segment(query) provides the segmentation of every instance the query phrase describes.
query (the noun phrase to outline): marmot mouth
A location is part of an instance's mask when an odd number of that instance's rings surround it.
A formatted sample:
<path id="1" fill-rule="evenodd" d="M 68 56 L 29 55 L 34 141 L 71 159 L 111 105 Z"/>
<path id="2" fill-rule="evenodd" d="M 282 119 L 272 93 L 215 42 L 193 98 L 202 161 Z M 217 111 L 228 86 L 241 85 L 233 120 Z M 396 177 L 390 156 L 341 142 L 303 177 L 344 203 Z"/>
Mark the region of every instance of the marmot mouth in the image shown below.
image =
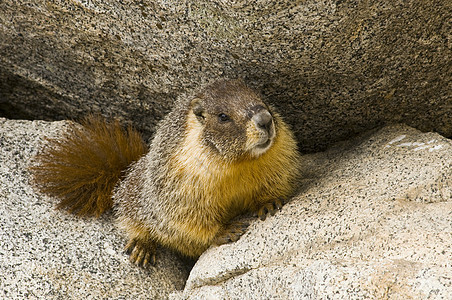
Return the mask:
<path id="1" fill-rule="evenodd" d="M 270 148 L 273 142 L 273 139 L 271 138 L 267 138 L 264 143 L 255 144 L 255 145 L 251 150 L 250 152 L 253 157 L 258 157 L 268 151 Z"/>
<path id="2" fill-rule="evenodd" d="M 266 142 L 256 145 L 255 147 L 259 149 L 263 149 L 267 148 L 271 143 L 272 141 L 269 137 L 266 141 Z"/>

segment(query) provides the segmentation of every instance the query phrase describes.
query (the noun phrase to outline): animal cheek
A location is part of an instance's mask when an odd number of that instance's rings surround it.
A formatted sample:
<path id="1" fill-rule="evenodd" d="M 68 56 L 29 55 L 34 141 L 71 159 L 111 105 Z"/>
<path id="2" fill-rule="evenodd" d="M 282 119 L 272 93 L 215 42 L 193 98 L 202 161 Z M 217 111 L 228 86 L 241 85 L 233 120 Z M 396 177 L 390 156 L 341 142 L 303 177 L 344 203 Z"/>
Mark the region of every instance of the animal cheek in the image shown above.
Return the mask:
<path id="1" fill-rule="evenodd" d="M 231 132 L 226 132 L 223 134 L 224 140 L 224 145 L 223 143 L 224 151 L 228 156 L 233 157 L 238 157 L 243 154 L 244 151 L 245 153 L 245 147 L 246 139 L 245 135 L 238 131 L 229 131 Z"/>

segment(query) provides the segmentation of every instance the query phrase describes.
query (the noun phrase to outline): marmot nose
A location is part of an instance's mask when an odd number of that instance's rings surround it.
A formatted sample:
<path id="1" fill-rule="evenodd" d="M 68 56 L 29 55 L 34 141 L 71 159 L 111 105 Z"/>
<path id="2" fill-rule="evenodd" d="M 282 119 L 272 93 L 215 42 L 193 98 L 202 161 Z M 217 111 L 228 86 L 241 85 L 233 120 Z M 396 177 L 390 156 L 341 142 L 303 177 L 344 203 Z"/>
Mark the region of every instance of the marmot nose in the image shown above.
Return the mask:
<path id="1" fill-rule="evenodd" d="M 272 123 L 272 119 L 273 119 L 271 115 L 266 109 L 255 114 L 252 118 L 252 119 L 258 127 L 267 130 L 265 131 L 269 131 Z"/>

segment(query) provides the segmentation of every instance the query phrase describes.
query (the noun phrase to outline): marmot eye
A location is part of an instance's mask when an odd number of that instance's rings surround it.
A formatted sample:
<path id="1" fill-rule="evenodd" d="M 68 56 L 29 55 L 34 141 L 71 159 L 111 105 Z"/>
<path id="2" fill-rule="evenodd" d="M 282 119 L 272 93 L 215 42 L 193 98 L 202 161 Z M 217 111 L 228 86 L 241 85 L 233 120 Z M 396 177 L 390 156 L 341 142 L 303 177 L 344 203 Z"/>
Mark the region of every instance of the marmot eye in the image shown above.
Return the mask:
<path id="1" fill-rule="evenodd" d="M 223 113 L 222 113 L 218 115 L 218 119 L 222 122 L 226 122 L 230 120 L 230 117 L 227 115 Z"/>

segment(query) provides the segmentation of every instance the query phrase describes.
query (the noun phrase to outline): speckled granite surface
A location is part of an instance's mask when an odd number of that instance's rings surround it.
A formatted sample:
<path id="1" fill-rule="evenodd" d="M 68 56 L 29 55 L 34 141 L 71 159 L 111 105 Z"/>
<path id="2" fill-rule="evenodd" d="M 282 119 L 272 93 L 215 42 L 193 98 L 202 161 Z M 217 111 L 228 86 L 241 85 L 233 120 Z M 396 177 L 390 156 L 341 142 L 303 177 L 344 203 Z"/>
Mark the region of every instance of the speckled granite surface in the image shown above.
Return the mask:
<path id="1" fill-rule="evenodd" d="M 236 243 L 210 249 L 201 256 L 191 273 L 186 285 L 185 293 L 173 294 L 173 299 L 452 299 L 452 141 L 433 133 L 422 133 L 410 127 L 397 125 L 371 133 L 349 142 L 337 145 L 328 151 L 303 157 L 303 183 L 296 198 L 278 213 L 264 222 L 258 221 L 252 224 L 247 233 Z"/>
<path id="2" fill-rule="evenodd" d="M 7 275 L 0 277 L 0 299 L 100 299 L 156 299 L 169 297 L 176 299 L 264 299 L 336 298 L 447 299 L 452 298 L 452 221 L 452 141 L 433 133 L 423 133 L 403 125 L 393 126 L 335 146 L 329 151 L 303 156 L 303 178 L 298 195 L 277 214 L 264 222 L 256 220 L 238 242 L 210 249 L 201 257 L 191 273 L 184 292 L 174 292 L 183 288 L 188 271 L 178 258 L 167 252 L 160 252 L 158 266 L 147 272 L 130 264 L 123 250 L 125 238 L 113 225 L 112 216 L 108 214 L 100 219 L 80 219 L 56 210 L 51 199 L 36 194 L 28 184 L 28 175 L 25 167 L 45 135 L 56 135 L 64 126 L 65 122 L 15 121 L 0 118 L 0 252 L 0 272 Z"/>
<path id="3" fill-rule="evenodd" d="M 258 89 L 276 106 L 294 128 L 302 150 L 315 151 L 351 135 L 385 123 L 403 122 L 425 131 L 436 131 L 446 136 L 452 136 L 452 106 L 451 91 L 452 57 L 451 36 L 452 2 L 448 0 L 407 1 L 377 0 L 368 1 L 336 0 L 279 1 L 259 0 L 120 1 L 2 0 L 0 5 L 0 113 L 13 118 L 21 117 L 70 119 L 93 111 L 116 115 L 130 121 L 149 135 L 157 122 L 167 111 L 176 96 L 209 80 L 222 76 L 241 77 Z"/>
<path id="4" fill-rule="evenodd" d="M 113 216 L 108 214 L 100 219 L 81 219 L 54 209 L 54 204 L 51 199 L 36 194 L 28 184 L 27 164 L 31 156 L 35 153 L 44 135 L 55 135 L 62 129 L 64 122 L 49 123 L 45 122 L 9 121 L 0 117 L 0 274 L 0 299 L 165 299 L 171 291 L 183 288 L 189 272 L 179 259 L 170 253 L 160 252 L 158 266 L 146 271 L 131 264 L 123 250 L 126 241 L 123 234 L 113 226 Z"/>

